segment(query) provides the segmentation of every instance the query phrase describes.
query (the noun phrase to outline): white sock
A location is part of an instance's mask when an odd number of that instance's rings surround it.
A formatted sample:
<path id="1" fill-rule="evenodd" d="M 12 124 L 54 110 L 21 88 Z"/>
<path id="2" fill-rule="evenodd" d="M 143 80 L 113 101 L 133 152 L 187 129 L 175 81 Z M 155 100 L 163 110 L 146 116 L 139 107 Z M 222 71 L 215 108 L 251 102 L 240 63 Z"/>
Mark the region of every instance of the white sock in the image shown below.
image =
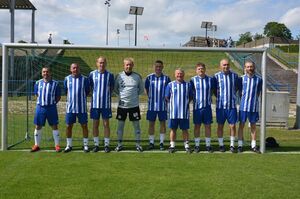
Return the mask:
<path id="1" fill-rule="evenodd" d="M 206 146 L 209 147 L 211 144 L 211 138 L 207 137 L 205 137 Z"/>
<path id="2" fill-rule="evenodd" d="M 110 144 L 110 138 L 104 138 L 104 146 L 109 146 Z"/>
<path id="3" fill-rule="evenodd" d="M 230 136 L 230 146 L 233 146 L 234 148 L 235 137 L 234 136 Z"/>
<path id="4" fill-rule="evenodd" d="M 154 144 L 154 135 L 149 135 L 149 142 L 152 144 Z"/>
<path id="5" fill-rule="evenodd" d="M 72 147 L 72 138 L 66 138 L 67 143 L 67 147 L 70 146 L 68 147 Z"/>
<path id="6" fill-rule="evenodd" d="M 99 146 L 99 137 L 97 136 L 98 137 L 93 137 L 94 143 L 95 146 Z"/>
<path id="7" fill-rule="evenodd" d="M 222 138 L 218 138 L 219 146 L 224 146 L 224 141 L 223 136 Z"/>
<path id="8" fill-rule="evenodd" d="M 238 147 L 243 147 L 243 140 L 238 140 Z"/>
<path id="9" fill-rule="evenodd" d="M 185 148 L 189 148 L 189 141 L 184 141 L 184 146 Z"/>
<path id="10" fill-rule="evenodd" d="M 55 146 L 59 145 L 59 138 L 60 140 L 59 135 L 59 131 L 57 130 L 53 130 L 53 137 L 55 145 Z"/>
<path id="11" fill-rule="evenodd" d="M 35 145 L 36 145 L 40 146 L 40 142 L 41 138 L 42 129 L 39 130 L 35 129 L 34 134 Z"/>
<path id="12" fill-rule="evenodd" d="M 88 146 L 88 138 L 83 138 L 83 144 L 84 146 Z"/>
<path id="13" fill-rule="evenodd" d="M 196 137 L 198 138 L 194 138 L 195 142 L 195 146 L 198 146 L 196 147 L 200 146 L 200 137 Z"/>
<path id="14" fill-rule="evenodd" d="M 173 148 L 175 147 L 175 142 L 174 141 L 170 141 L 170 147 Z"/>
<path id="15" fill-rule="evenodd" d="M 164 143 L 165 135 L 165 133 L 160 133 L 160 143 Z"/>
<path id="16" fill-rule="evenodd" d="M 252 140 L 251 143 L 251 148 L 257 147 L 256 146 L 256 140 Z"/>

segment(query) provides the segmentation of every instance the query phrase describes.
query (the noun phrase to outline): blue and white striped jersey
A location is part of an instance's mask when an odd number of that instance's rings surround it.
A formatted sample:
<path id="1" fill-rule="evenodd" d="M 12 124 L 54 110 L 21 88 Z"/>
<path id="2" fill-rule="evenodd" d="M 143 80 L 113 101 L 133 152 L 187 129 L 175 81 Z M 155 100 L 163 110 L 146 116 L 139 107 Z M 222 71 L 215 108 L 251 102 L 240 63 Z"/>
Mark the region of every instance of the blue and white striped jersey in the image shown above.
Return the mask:
<path id="1" fill-rule="evenodd" d="M 80 75 L 77 77 L 75 77 L 71 75 L 70 75 L 66 77 L 65 78 L 64 83 L 64 87 L 65 91 L 67 94 L 67 108 L 66 112 L 69 113 L 86 113 L 87 111 L 87 95 L 89 94 L 90 88 L 88 80 L 88 78 L 84 76 Z"/>
<path id="2" fill-rule="evenodd" d="M 148 95 L 148 110 L 153 111 L 166 111 L 165 91 L 165 89 L 169 82 L 171 82 L 170 78 L 167 76 L 163 74 L 162 75 L 158 77 L 155 73 L 151 73 L 153 74 L 148 75 L 145 81 L 145 90 L 147 91 Z"/>
<path id="3" fill-rule="evenodd" d="M 44 106 L 53 105 L 57 103 L 56 99 L 61 96 L 61 91 L 58 82 L 54 80 L 49 80 L 51 81 L 46 82 L 42 79 L 41 79 L 37 81 L 36 82 L 34 86 L 34 93 L 37 97 L 37 104 L 41 106 Z"/>
<path id="4" fill-rule="evenodd" d="M 192 90 L 189 83 L 185 82 L 185 81 L 180 83 L 176 81 L 172 81 L 167 85 L 165 93 L 165 97 L 167 98 L 169 102 L 168 101 L 169 118 L 172 119 L 189 119 L 189 102 L 192 97 Z"/>
<path id="5" fill-rule="evenodd" d="M 246 74 L 241 77 L 240 86 L 241 89 L 240 90 L 242 93 L 241 99 L 240 108 L 241 111 L 254 112 L 258 112 L 259 110 L 259 96 L 261 92 L 262 88 L 262 79 L 259 77 L 255 75 L 254 75 L 251 77 L 250 77 Z"/>
<path id="6" fill-rule="evenodd" d="M 104 109 L 110 109 L 111 107 L 111 93 L 114 87 L 114 75 L 109 72 L 105 70 L 104 73 L 101 73 L 97 70 L 93 70 L 89 75 L 89 81 L 91 89 L 93 90 L 91 104 L 91 108 Z"/>
<path id="7" fill-rule="evenodd" d="M 224 72 L 219 72 L 215 74 L 216 84 L 217 97 L 216 100 L 216 108 L 223 109 L 229 109 L 236 108 L 236 102 L 239 78 L 237 74 L 231 71 L 227 74 L 222 73 Z"/>
<path id="8" fill-rule="evenodd" d="M 203 78 L 198 75 L 192 77 L 190 81 L 191 87 L 193 91 L 193 100 L 194 110 L 200 109 L 206 107 L 210 107 L 212 102 L 212 97 L 211 99 L 212 93 L 212 89 L 215 88 L 215 83 L 214 78 L 207 76 L 207 75 Z"/>

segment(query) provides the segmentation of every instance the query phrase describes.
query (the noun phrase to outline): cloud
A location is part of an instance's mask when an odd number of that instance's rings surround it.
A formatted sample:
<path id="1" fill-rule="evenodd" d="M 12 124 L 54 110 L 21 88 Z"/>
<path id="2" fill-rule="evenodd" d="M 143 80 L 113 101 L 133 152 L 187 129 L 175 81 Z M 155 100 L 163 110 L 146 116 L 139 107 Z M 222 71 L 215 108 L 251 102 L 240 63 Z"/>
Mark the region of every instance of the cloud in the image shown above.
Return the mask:
<path id="1" fill-rule="evenodd" d="M 281 17 L 279 21 L 282 23 L 284 23 L 286 26 L 291 28 L 298 27 L 300 26 L 300 7 L 295 7 L 297 8 L 293 8 L 289 10 Z"/>
<path id="2" fill-rule="evenodd" d="M 109 44 L 113 45 L 117 45 L 117 37 L 116 30 L 120 28 L 121 34 L 119 35 L 120 45 L 128 46 L 128 31 L 125 31 L 124 27 L 126 23 L 131 23 L 135 24 L 135 16 L 127 14 L 131 5 L 144 6 L 144 12 L 142 16 L 138 16 L 138 43 L 154 46 L 160 46 L 164 44 L 167 46 L 178 46 L 188 41 L 191 36 L 199 35 L 204 36 L 206 31 L 200 27 L 202 21 L 211 21 L 218 26 L 218 31 L 214 34 L 219 38 L 227 38 L 230 36 L 237 41 L 239 34 L 249 31 L 253 33 L 262 33 L 264 25 L 270 21 L 280 21 L 285 23 L 289 27 L 299 27 L 300 9 L 297 1 L 287 0 L 283 2 L 274 0 L 245 0 L 241 1 L 237 0 L 209 0 L 205 1 L 193 0 L 111 0 L 111 6 L 109 9 Z M 96 1 L 94 0 L 49 0 L 45 1 L 37 0 L 31 0 L 37 9 L 36 14 L 36 41 L 40 43 L 47 43 L 48 34 L 53 33 L 53 43 L 62 43 L 62 39 L 69 39 L 72 43 L 79 44 L 105 45 L 106 36 L 107 8 L 104 4 L 105 0 Z M 31 23 L 31 11 L 24 11 L 16 10 L 16 22 L 15 41 L 22 40 L 30 41 Z M 0 42 L 5 42 L 9 41 L 10 29 L 10 18 L 8 10 L 0 13 Z M 144 35 L 148 35 L 149 39 L 146 43 L 143 39 Z M 134 38 L 134 31 L 131 31 L 131 39 L 133 44 Z M 212 32 L 208 32 L 209 36 L 212 36 Z"/>

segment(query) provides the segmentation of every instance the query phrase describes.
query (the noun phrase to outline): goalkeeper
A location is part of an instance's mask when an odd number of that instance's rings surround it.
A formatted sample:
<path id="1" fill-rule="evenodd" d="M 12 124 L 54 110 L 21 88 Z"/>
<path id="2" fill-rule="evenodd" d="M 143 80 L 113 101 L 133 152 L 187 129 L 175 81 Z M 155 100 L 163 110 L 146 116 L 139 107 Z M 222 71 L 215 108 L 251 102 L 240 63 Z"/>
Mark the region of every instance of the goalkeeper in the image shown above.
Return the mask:
<path id="1" fill-rule="evenodd" d="M 133 72 L 134 62 L 133 58 L 125 58 L 123 62 L 124 62 L 124 70 L 117 75 L 115 79 L 115 86 L 114 91 L 119 97 L 119 102 L 117 110 L 117 115 L 116 119 L 118 120 L 118 126 L 117 130 L 118 140 L 118 144 L 114 150 L 118 152 L 124 149 L 122 144 L 124 128 L 126 117 L 129 113 L 129 120 L 132 121 L 133 126 L 136 139 L 136 150 L 140 152 L 144 151 L 140 145 L 140 133 L 141 133 L 139 121 L 141 118 L 140 114 L 139 101 L 139 96 L 144 92 L 144 88 L 142 78 L 137 72 Z"/>

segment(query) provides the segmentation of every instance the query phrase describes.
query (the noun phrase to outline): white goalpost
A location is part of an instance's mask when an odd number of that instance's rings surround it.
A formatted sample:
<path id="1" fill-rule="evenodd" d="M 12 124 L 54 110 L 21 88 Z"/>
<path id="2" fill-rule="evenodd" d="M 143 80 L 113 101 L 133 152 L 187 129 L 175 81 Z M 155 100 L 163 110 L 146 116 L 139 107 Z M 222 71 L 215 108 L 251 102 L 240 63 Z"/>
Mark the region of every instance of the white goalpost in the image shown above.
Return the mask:
<path id="1" fill-rule="evenodd" d="M 2 46 L 2 96 L 1 139 L 1 151 L 7 150 L 8 146 L 8 112 L 9 114 L 8 105 L 8 100 L 9 94 L 8 90 L 9 74 L 10 63 L 14 64 L 13 58 L 9 56 L 11 50 L 12 52 L 16 49 L 20 49 L 31 50 L 32 54 L 36 49 L 60 49 L 64 50 L 68 49 L 77 50 L 98 50 L 107 51 L 111 50 L 118 51 L 118 50 L 135 51 L 153 52 L 157 51 L 162 52 L 166 51 L 171 52 L 213 52 L 221 52 L 250 53 L 254 53 L 261 54 L 261 74 L 263 81 L 262 89 L 262 93 L 260 125 L 260 152 L 265 154 L 266 120 L 266 87 L 267 83 L 266 76 L 266 48 L 231 48 L 191 47 L 169 48 L 155 48 L 149 47 L 145 48 L 139 47 L 106 47 L 100 46 L 80 45 L 76 45 L 36 44 L 3 43 Z"/>

